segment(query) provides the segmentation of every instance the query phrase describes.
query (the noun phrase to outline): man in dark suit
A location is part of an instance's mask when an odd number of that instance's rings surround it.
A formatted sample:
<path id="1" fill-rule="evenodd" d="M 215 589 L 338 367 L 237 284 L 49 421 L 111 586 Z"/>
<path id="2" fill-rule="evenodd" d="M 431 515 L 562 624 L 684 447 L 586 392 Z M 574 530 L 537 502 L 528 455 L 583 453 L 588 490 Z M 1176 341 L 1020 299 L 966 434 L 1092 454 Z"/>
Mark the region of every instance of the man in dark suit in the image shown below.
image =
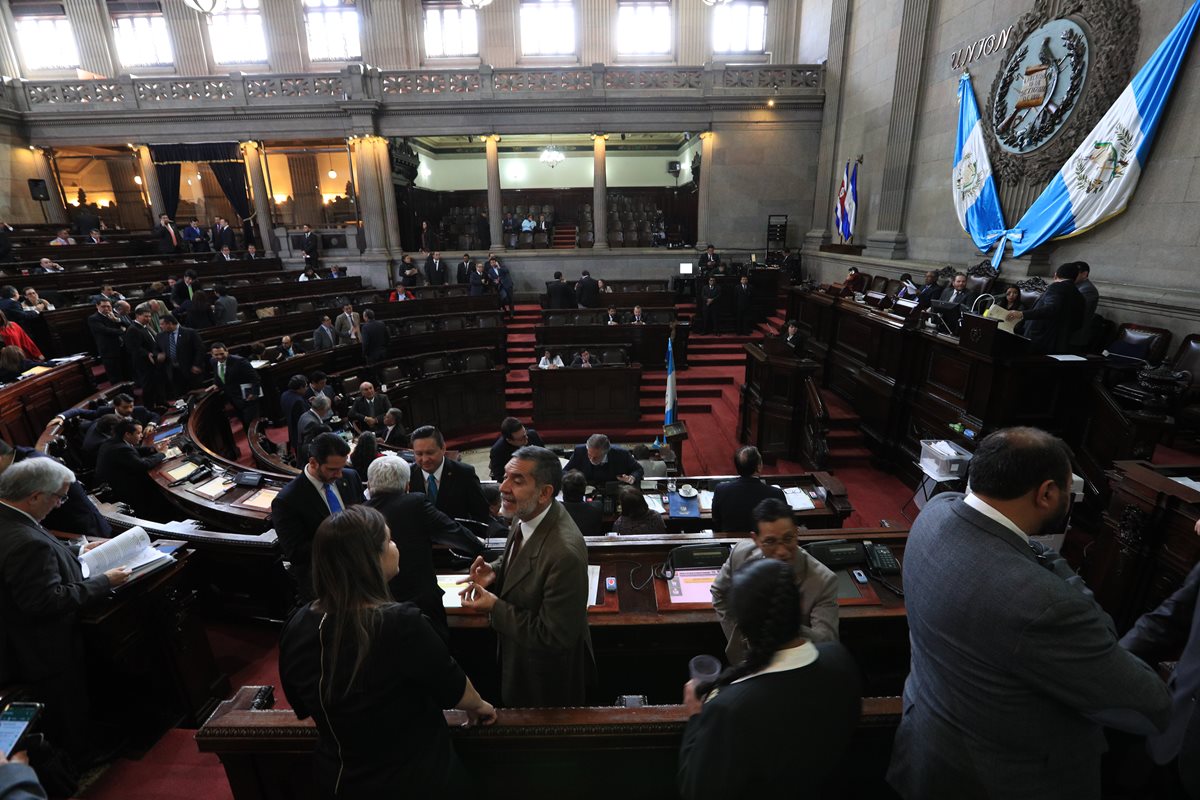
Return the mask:
<path id="1" fill-rule="evenodd" d="M 132 323 L 124 333 L 124 347 L 133 370 L 134 384 L 142 390 L 142 403 L 151 408 L 165 405 L 165 388 L 158 375 L 158 346 L 153 332 L 149 327 L 151 316 L 151 308 L 147 302 L 137 305 Z"/>
<path id="2" fill-rule="evenodd" d="M 707 245 L 705 253 L 699 258 L 697 265 L 697 273 L 702 277 L 706 277 L 719 271 L 721 262 L 719 254 L 717 254 L 713 245 Z"/>
<path id="3" fill-rule="evenodd" d="M 315 438 L 306 464 L 301 474 L 284 487 L 272 502 L 272 519 L 284 557 L 290 564 L 291 575 L 295 579 L 300 602 L 310 602 L 314 597 L 312 578 L 312 545 L 317 527 L 331 514 L 363 502 L 363 487 L 359 476 L 352 470 L 346 470 L 350 447 L 341 437 L 332 433 L 323 433 Z"/>
<path id="4" fill-rule="evenodd" d="M 788 248 L 784 248 L 783 253 L 783 259 L 781 263 L 781 270 L 788 275 L 790 283 L 796 284 L 802 282 L 801 266 L 799 257 Z"/>
<path id="5" fill-rule="evenodd" d="M 227 247 L 230 252 L 236 250 L 236 238 L 234 230 L 229 226 L 228 221 L 223 218 L 217 217 L 213 229 L 212 236 L 213 248 L 219 252 L 224 251 Z"/>
<path id="6" fill-rule="evenodd" d="M 290 377 L 286 389 L 280 394 L 279 403 L 282 418 L 288 429 L 288 447 L 294 453 L 299 443 L 297 426 L 301 415 L 309 409 L 309 403 L 305 395 L 308 383 L 304 375 L 297 374 Z"/>
<path id="7" fill-rule="evenodd" d="M 306 224 L 302 225 L 303 236 L 301 246 L 304 257 L 304 263 L 305 267 L 311 266 L 315 271 L 319 266 L 319 250 L 320 248 L 319 237 L 312 229 L 310 225 Z"/>
<path id="8" fill-rule="evenodd" d="M 184 272 L 182 280 L 176 282 L 171 291 L 171 300 L 177 310 L 182 308 L 185 313 L 195 295 L 200 289 L 199 279 L 195 270 L 189 269 Z"/>
<path id="9" fill-rule="evenodd" d="M 125 373 L 123 343 L 126 328 L 113 312 L 112 302 L 107 299 L 101 299 L 95 305 L 96 311 L 87 318 L 88 328 L 95 342 L 100 359 L 105 369 L 105 378 L 109 383 L 114 384 L 122 380 Z"/>
<path id="10" fill-rule="evenodd" d="M 547 307 L 551 309 L 575 309 L 578 305 L 573 287 L 565 281 L 561 271 L 554 271 L 554 281 L 547 286 Z"/>
<path id="11" fill-rule="evenodd" d="M 330 428 L 329 424 L 332 417 L 332 406 L 330 398 L 323 393 L 314 395 L 309 400 L 307 410 L 303 410 L 297 418 L 295 443 L 298 459 L 302 461 L 308 458 L 312 442 L 322 433 L 329 432 Z"/>
<path id="12" fill-rule="evenodd" d="M 145 425 L 157 425 L 161 419 L 160 415 L 141 405 L 135 405 L 134 399 L 130 394 L 119 393 L 112 397 L 111 403 L 99 405 L 94 408 L 78 407 L 65 410 L 51 420 L 50 424 L 60 423 L 75 418 L 91 422 L 95 421 L 106 415 L 112 414 L 124 419 L 133 419 Z"/>
<path id="13" fill-rule="evenodd" d="M 598 283 L 591 276 L 589 270 L 583 270 L 580 278 L 574 288 L 578 308 L 598 308 L 600 304 L 600 295 Z"/>
<path id="14" fill-rule="evenodd" d="M 489 462 L 489 473 L 492 480 L 499 481 L 503 479 L 504 468 L 516 450 L 528 445 L 544 447 L 544 443 L 536 430 L 527 427 L 518 419 L 514 417 L 506 417 L 500 424 L 500 435 L 491 447 Z"/>
<path id="15" fill-rule="evenodd" d="M 586 691 L 594 675 L 594 663 L 587 619 L 587 551 L 582 535 L 562 504 L 554 500 L 562 484 L 562 471 L 557 455 L 543 448 L 527 447 L 517 451 L 506 467 L 505 478 L 500 488 L 504 515 L 514 520 L 503 554 L 490 564 L 478 556 L 470 569 L 469 581 L 461 596 L 463 609 L 487 615 L 499 641 L 503 702 L 514 707 L 580 706 L 586 703 Z"/>
<path id="16" fill-rule="evenodd" d="M 337 343 L 337 334 L 335 330 L 331 319 L 329 315 L 323 315 L 320 325 L 313 331 L 313 349 L 318 351 L 321 350 L 332 349 Z"/>
<path id="17" fill-rule="evenodd" d="M 637 325 L 645 325 L 647 322 L 643 314 L 642 306 L 638 305 L 635 305 L 628 319 L 628 324 Z"/>
<path id="18" fill-rule="evenodd" d="M 938 299 L 942 302 L 959 305 L 964 310 L 969 310 L 978 296 L 975 292 L 970 291 L 967 286 L 967 274 L 959 272 L 955 275 L 950 285 L 944 289 Z"/>
<path id="19" fill-rule="evenodd" d="M 368 482 L 371 498 L 367 504 L 383 514 L 400 555 L 400 571 L 388 584 L 395 602 L 411 602 L 418 606 L 444 640 L 449 640 L 447 619 L 433 561 L 433 546 L 438 543 L 472 559 L 484 553 L 484 543 L 465 527 L 436 508 L 424 494 L 406 492 L 411 477 L 408 462 L 394 455 L 374 460 L 368 470 Z"/>
<path id="20" fill-rule="evenodd" d="M 932 302 L 940 297 L 942 290 L 939 285 L 937 272 L 933 271 L 928 271 L 925 275 L 925 282 L 918 295 L 917 299 L 919 308 L 924 309 L 929 307 Z"/>
<path id="21" fill-rule="evenodd" d="M 178 397 L 193 389 L 198 388 L 204 379 L 207 362 L 205 346 L 199 333 L 193 329 L 180 325 L 173 314 L 167 314 L 160 319 L 160 331 L 157 337 L 158 361 L 165 371 L 171 390 L 171 397 Z"/>
<path id="22" fill-rule="evenodd" d="M 492 285 L 492 280 L 488 277 L 487 273 L 484 269 L 483 263 L 478 261 L 473 264 L 473 269 L 468 275 L 468 292 L 469 296 L 482 296 L 487 293 Z"/>
<path id="23" fill-rule="evenodd" d="M 1148 753 L 1154 762 L 1168 767 L 1177 774 L 1179 782 L 1189 798 L 1200 798 L 1200 712 L 1197 708 L 1197 698 L 1200 694 L 1200 581 L 1200 564 L 1196 564 L 1185 579 L 1182 586 L 1156 609 L 1143 615 L 1120 641 L 1120 645 L 1155 669 L 1161 661 L 1177 660 L 1168 683 L 1173 697 L 1171 720 L 1165 731 L 1150 737 L 1147 742 Z M 1200 535 L 1200 521 L 1194 531 Z"/>
<path id="24" fill-rule="evenodd" d="M 225 245 L 215 254 L 211 260 L 214 262 L 231 262 L 236 260 L 231 248 L 227 245 Z"/>
<path id="25" fill-rule="evenodd" d="M 260 379 L 257 372 L 245 358 L 229 354 L 227 349 L 223 343 L 217 342 L 212 345 L 211 352 L 212 358 L 210 366 L 217 387 L 235 409 L 245 428 L 249 428 L 250 423 L 260 415 L 259 399 L 261 395 Z"/>
<path id="26" fill-rule="evenodd" d="M 166 214 L 160 214 L 159 223 L 155 227 L 153 233 L 157 241 L 157 249 L 160 254 L 171 254 L 179 252 L 181 237 L 170 217 Z"/>
<path id="27" fill-rule="evenodd" d="M 97 484 L 107 483 L 118 500 L 134 508 L 138 515 L 161 521 L 179 516 L 158 489 L 148 473 L 166 458 L 160 447 L 142 445 L 144 430 L 141 423 L 130 418 L 117 422 L 110 439 L 100 446 L 96 462 L 95 479 Z"/>
<path id="28" fill-rule="evenodd" d="M 738 286 L 735 290 L 736 329 L 738 334 L 744 336 L 749 334 L 751 330 L 751 321 L 753 306 L 753 293 L 747 275 L 742 275 Z"/>
<path id="29" fill-rule="evenodd" d="M 1081 322 L 1072 340 L 1072 345 L 1080 352 L 1084 351 L 1091 342 L 1092 338 L 1093 321 L 1100 297 L 1097 287 L 1090 280 L 1090 265 L 1084 261 L 1075 262 L 1077 269 L 1076 286 L 1085 303 Z"/>
<path id="30" fill-rule="evenodd" d="M 10 322 L 15 322 L 19 324 L 27 320 L 37 319 L 37 312 L 28 312 L 20 305 L 20 294 L 15 286 L 7 285 L 0 287 L 0 310 Z"/>
<path id="31" fill-rule="evenodd" d="M 386 324 L 382 321 L 376 320 L 374 310 L 367 309 L 362 312 L 362 323 L 360 327 L 360 337 L 366 365 L 372 366 L 388 357 L 389 336 Z"/>
<path id="32" fill-rule="evenodd" d="M 78 559 L 40 524 L 68 493 L 76 478 L 70 470 L 52 458 L 30 458 L 9 467 L 0 478 L 0 565 L 0 674 L 7 685 L 26 685 L 31 698 L 46 704 L 41 726 L 49 738 L 79 758 L 85 756 L 90 742 L 86 732 L 89 703 L 86 679 L 84 643 L 76 622 L 80 611 L 106 597 L 110 589 L 128 580 L 128 569 L 115 569 L 84 579 Z"/>
<path id="33" fill-rule="evenodd" d="M 108 538 L 112 536 L 111 526 L 88 496 L 87 490 L 81 483 L 73 482 L 58 507 L 51 510 L 43 521 L 44 526 L 48 529 L 92 537 Z M 33 458 L 53 458 L 47 454 L 32 447 L 19 446 L 15 447 L 0 439 L 0 475 L 12 465 Z"/>
<path id="34" fill-rule="evenodd" d="M 573 358 L 570 367 L 573 368 L 592 368 L 598 365 L 587 349 L 584 349 Z"/>
<path id="35" fill-rule="evenodd" d="M 465 285 L 469 283 L 469 274 L 473 269 L 471 260 L 469 254 L 464 254 L 462 261 L 456 266 L 456 283 L 460 285 Z"/>
<path id="36" fill-rule="evenodd" d="M 783 336 L 785 343 L 793 352 L 796 358 L 805 357 L 806 353 L 807 336 L 802 333 L 796 320 L 788 320 Z"/>
<path id="37" fill-rule="evenodd" d="M 451 517 L 476 520 L 486 524 L 490 518 L 488 504 L 482 492 L 479 479 L 473 467 L 463 462 L 450 460 L 445 457 L 445 442 L 441 432 L 432 426 L 422 426 L 412 432 L 411 439 L 416 465 L 420 468 L 412 472 L 409 491 L 425 493 L 438 508 Z"/>
<path id="38" fill-rule="evenodd" d="M 251 243 L 246 245 L 246 250 L 242 257 L 243 260 L 262 260 L 267 257 L 258 252 L 256 245 Z"/>
<path id="39" fill-rule="evenodd" d="M 449 269 L 447 264 L 441 259 L 441 255 L 439 251 L 434 251 L 427 258 L 424 267 L 425 274 L 428 285 L 435 286 L 446 285 L 449 281 Z"/>
<path id="40" fill-rule="evenodd" d="M 611 445 L 609 438 L 603 434 L 592 434 L 584 445 L 577 445 L 564 470 L 578 470 L 583 473 L 588 484 L 597 487 L 603 487 L 606 483 L 617 481 L 637 486 L 644 476 L 644 470 L 628 451 L 618 446 Z"/>
<path id="41" fill-rule="evenodd" d="M 1029 538 L 1063 530 L 1070 510 L 1071 453 L 1061 440 L 1034 428 L 1009 428 L 989 435 L 978 444 L 971 462 L 970 494 L 942 493 L 928 501 L 912 528 L 904 552 L 903 577 L 911 647 L 911 669 L 904 688 L 903 716 L 894 743 L 888 781 L 906 800 L 949 797 L 1028 798 L 1100 798 L 1100 758 L 1106 747 L 1103 724 L 1139 734 L 1161 730 L 1169 719 L 1170 693 L 1155 671 L 1118 646 L 1114 624 L 1061 556 Z"/>
<path id="42" fill-rule="evenodd" d="M 721 290 L 714 277 L 709 277 L 706 285 L 701 291 L 699 306 L 700 324 L 700 333 L 711 334 L 715 332 L 715 321 L 717 308 L 716 304 L 721 295 Z"/>
<path id="43" fill-rule="evenodd" d="M 782 489 L 766 484 L 759 475 L 762 463 L 761 455 L 755 446 L 742 446 L 736 452 L 734 461 L 738 478 L 720 483 L 715 487 L 712 505 L 713 530 L 721 532 L 743 532 L 754 531 L 753 510 L 764 499 L 773 498 L 786 502 L 786 497 Z"/>
<path id="44" fill-rule="evenodd" d="M 73 227 L 73 233 L 79 236 L 85 236 L 94 231 L 98 231 L 100 227 L 100 220 L 98 215 L 88 207 L 84 207 L 74 216 Z"/>
<path id="45" fill-rule="evenodd" d="M 1018 332 L 1029 338 L 1031 351 L 1043 354 L 1062 354 L 1071 352 L 1071 342 L 1081 324 L 1086 308 L 1086 304 L 1075 283 L 1078 273 L 1077 263 L 1068 263 L 1058 266 L 1054 280 L 1030 310 L 1024 311 L 1010 311 L 1005 318 L 1007 322 L 1024 321 Z"/>
<path id="46" fill-rule="evenodd" d="M 585 496 L 587 480 L 579 470 L 568 470 L 563 474 L 562 495 L 562 503 L 584 537 L 605 535 L 609 528 L 605 523 L 601 504 L 587 502 Z"/>
<path id="47" fill-rule="evenodd" d="M 372 383 L 364 381 L 360 386 L 359 397 L 355 399 L 350 411 L 347 416 L 359 431 L 371 431 L 379 435 L 384 431 L 384 416 L 392 406 L 386 394 L 377 392 Z"/>
<path id="48" fill-rule="evenodd" d="M 383 430 L 379 437 L 381 443 L 396 447 L 407 448 L 410 443 L 410 437 L 403 423 L 403 415 L 400 409 L 392 407 L 385 414 L 383 420 Z"/>

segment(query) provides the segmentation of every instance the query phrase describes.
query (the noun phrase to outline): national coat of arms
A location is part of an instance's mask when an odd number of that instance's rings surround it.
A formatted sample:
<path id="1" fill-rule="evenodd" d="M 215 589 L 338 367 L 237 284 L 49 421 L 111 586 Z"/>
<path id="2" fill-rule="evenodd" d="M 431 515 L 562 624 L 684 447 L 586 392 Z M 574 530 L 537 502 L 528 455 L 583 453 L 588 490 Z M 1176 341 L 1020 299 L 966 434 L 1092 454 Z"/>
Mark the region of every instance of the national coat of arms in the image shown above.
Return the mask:
<path id="1" fill-rule="evenodd" d="M 972 152 L 965 152 L 961 160 L 954 170 L 955 187 L 964 206 L 969 206 L 979 194 L 989 174 L 981 166 L 976 155 Z"/>
<path id="2" fill-rule="evenodd" d="M 1124 175 L 1130 162 L 1130 155 L 1133 148 L 1133 134 L 1126 126 L 1116 125 L 1110 137 L 1111 141 L 1094 141 L 1088 154 L 1074 157 L 1073 170 L 1075 187 L 1087 194 L 1094 194 L 1102 191 L 1111 183 Z"/>

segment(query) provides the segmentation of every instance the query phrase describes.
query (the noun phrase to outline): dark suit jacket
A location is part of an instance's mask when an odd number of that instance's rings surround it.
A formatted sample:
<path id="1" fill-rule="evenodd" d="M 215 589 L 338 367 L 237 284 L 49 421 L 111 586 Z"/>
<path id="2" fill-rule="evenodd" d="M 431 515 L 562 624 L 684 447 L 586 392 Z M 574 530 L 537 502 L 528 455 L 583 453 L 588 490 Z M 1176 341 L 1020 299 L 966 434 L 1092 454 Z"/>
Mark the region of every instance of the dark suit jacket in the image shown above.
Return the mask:
<path id="1" fill-rule="evenodd" d="M 177 307 L 182 306 L 191 302 L 192 298 L 189 294 L 189 287 L 185 280 L 179 279 L 171 290 L 171 297 L 173 305 Z M 194 281 L 191 285 L 192 295 L 200 290 L 200 284 Z"/>
<path id="2" fill-rule="evenodd" d="M 720 285 L 715 285 L 711 287 L 705 285 L 701 291 L 701 300 L 699 306 L 699 310 L 702 315 L 715 313 L 716 303 L 715 301 L 720 298 L 722 291 Z M 710 299 L 714 301 L 712 304 L 705 302 Z"/>
<path id="3" fill-rule="evenodd" d="M 939 299 L 943 289 L 936 283 L 921 288 L 917 298 L 918 306 L 922 308 L 927 308 L 934 300 Z"/>
<path id="4" fill-rule="evenodd" d="M 697 263 L 697 270 L 700 275 L 705 275 L 707 272 L 717 270 L 720 264 L 720 258 L 719 254 L 715 253 L 710 257 L 707 253 L 703 253 L 700 257 Z"/>
<path id="5" fill-rule="evenodd" d="M 362 428 L 380 432 L 384 429 L 383 418 L 387 411 L 391 406 L 389 399 L 386 394 L 378 392 L 369 400 L 361 396 L 356 398 L 347 416 L 351 420 L 358 423 Z M 372 428 L 367 428 L 364 419 L 368 416 L 375 418 L 377 424 Z"/>
<path id="6" fill-rule="evenodd" d="M 397 602 L 414 602 L 444 639 L 449 639 L 447 620 L 433 562 L 433 545 L 443 545 L 471 558 L 483 554 L 485 544 L 463 526 L 434 507 L 423 494 L 387 492 L 375 494 L 367 504 L 384 516 L 400 554 L 400 572 L 388 583 L 393 597 Z"/>
<path id="7" fill-rule="evenodd" d="M 749 311 L 752 305 L 753 297 L 753 290 L 748 284 L 745 288 L 739 284 L 734 290 L 735 296 L 736 308 L 738 312 L 744 312 Z"/>
<path id="8" fill-rule="evenodd" d="M 644 478 L 644 470 L 628 451 L 618 446 L 611 446 L 605 463 L 599 466 L 593 466 L 588 458 L 586 445 L 577 445 L 563 472 L 575 469 L 581 471 L 590 485 L 602 487 L 608 482 L 616 481 L 619 475 L 627 474 L 633 476 L 636 484 Z"/>
<path id="9" fill-rule="evenodd" d="M 313 346 L 314 350 L 332 349 L 336 343 L 336 332 L 330 327 L 328 328 L 323 325 L 319 325 L 313 332 Z"/>
<path id="10" fill-rule="evenodd" d="M 1091 718 L 1117 706 L 1125 719 L 1119 726 L 1148 732 L 1167 723 L 1171 698 L 1164 683 L 1148 666 L 1118 646 L 1114 625 L 1060 555 L 1046 550 L 1040 558 L 1020 536 L 966 504 L 959 493 L 944 493 L 931 498 L 912 527 L 904 553 L 903 576 L 912 655 L 903 695 L 903 715 L 894 743 L 888 781 L 904 798 L 985 797 L 999 800 L 1100 797 L 1100 756 L 1107 747 L 1101 725 Z"/>
<path id="11" fill-rule="evenodd" d="M 164 254 L 174 253 L 178 251 L 178 247 L 183 241 L 181 230 L 175 227 L 174 223 L 171 223 L 169 227 L 159 224 L 154 227 L 153 232 L 157 240 L 158 252 Z M 172 241 L 171 233 L 173 229 L 176 241 Z"/>
<path id="12" fill-rule="evenodd" d="M 294 446 L 299 444 L 297 429 L 297 424 L 301 415 L 309 409 L 309 401 L 300 393 L 289 389 L 282 392 L 279 399 L 280 410 L 289 432 L 289 442 Z"/>
<path id="13" fill-rule="evenodd" d="M 120 358 L 123 349 L 124 329 L 118 320 L 101 315 L 93 312 L 87 319 L 88 327 L 96 343 L 98 353 L 101 358 Z"/>
<path id="14" fill-rule="evenodd" d="M 158 351 L 158 347 L 153 333 L 151 329 L 135 322 L 124 332 L 124 345 L 134 371 L 135 382 L 140 386 L 145 386 L 148 381 L 152 380 L 156 367 L 154 359 Z"/>
<path id="15" fill-rule="evenodd" d="M 449 266 L 445 259 L 440 259 L 436 264 L 431 254 L 427 259 L 424 266 L 424 271 L 429 285 L 446 285 L 449 281 Z"/>
<path id="16" fill-rule="evenodd" d="M 469 281 L 469 275 L 473 270 L 472 263 L 468 261 L 458 262 L 456 269 L 456 284 L 467 284 Z"/>
<path id="17" fill-rule="evenodd" d="M 584 501 L 573 502 L 563 500 L 562 504 L 573 520 L 583 536 L 604 536 L 608 531 L 609 526 L 604 523 L 602 507 L 597 503 L 591 503 Z"/>
<path id="18" fill-rule="evenodd" d="M 577 304 L 586 308 L 597 308 L 600 304 L 600 294 L 598 284 L 596 280 L 590 277 L 583 277 L 577 283 L 575 289 Z"/>
<path id="19" fill-rule="evenodd" d="M 309 442 L 321 427 L 328 424 L 328 420 L 322 420 L 310 407 L 301 410 L 296 422 L 296 435 L 294 442 L 300 462 L 308 462 L 307 446 Z"/>
<path id="20" fill-rule="evenodd" d="M 388 352 L 389 336 L 386 325 L 382 320 L 374 320 L 360 324 L 360 337 L 366 365 L 370 366 L 387 358 Z"/>
<path id="21" fill-rule="evenodd" d="M 319 235 L 315 232 L 310 232 L 302 237 L 302 250 L 306 260 L 317 256 L 319 252 Z"/>
<path id="22" fill-rule="evenodd" d="M 214 228 L 212 232 L 212 242 L 213 249 L 219 253 L 222 248 L 228 246 L 232 252 L 237 249 L 236 244 L 235 233 L 231 226 L 225 226 L 219 229 Z"/>
<path id="23" fill-rule="evenodd" d="M 28 312 L 22 307 L 19 301 L 11 298 L 2 298 L 0 301 L 0 309 L 9 321 L 19 323 L 25 320 L 36 318 L 37 312 Z"/>
<path id="24" fill-rule="evenodd" d="M 1181 768 L 1186 760 L 1200 759 L 1200 713 L 1197 709 L 1197 698 L 1200 694 L 1200 599 L 1200 564 L 1196 564 L 1180 588 L 1156 609 L 1142 616 L 1120 641 L 1121 645 L 1153 667 L 1161 661 L 1177 659 L 1177 664 L 1168 682 L 1173 698 L 1171 721 L 1166 730 L 1148 738 L 1148 750 L 1157 763 L 1164 764 L 1179 756 Z M 1179 770 L 1191 796 L 1200 796 L 1200 776 L 1193 765 L 1190 770 Z"/>
<path id="25" fill-rule="evenodd" d="M 185 326 L 179 326 L 177 330 L 176 349 L 176 358 L 179 369 L 184 375 L 191 375 L 191 367 L 200 367 L 202 376 L 208 360 L 203 341 L 198 332 Z M 170 334 L 162 330 L 156 337 L 158 350 L 165 354 L 169 354 L 169 346 Z"/>
<path id="26" fill-rule="evenodd" d="M 1053 281 L 1031 309 L 1023 312 L 1024 324 L 1019 332 L 1030 339 L 1032 351 L 1044 354 L 1055 354 L 1070 353 L 1070 341 L 1081 324 L 1085 311 L 1085 301 L 1074 283 L 1068 280 Z"/>
<path id="27" fill-rule="evenodd" d="M 272 503 L 272 520 L 283 555 L 291 563 L 291 574 L 296 581 L 301 602 L 311 601 L 314 597 L 311 574 L 311 555 L 313 539 L 317 528 L 331 513 L 324 499 L 303 472 L 280 491 Z M 353 470 L 345 470 L 335 485 L 344 507 L 363 503 L 362 481 Z"/>
<path id="28" fill-rule="evenodd" d="M 472 519 L 486 523 L 490 520 L 490 508 L 482 492 L 480 482 L 472 466 L 463 462 L 445 459 L 442 477 L 437 490 L 436 507 L 453 518 Z M 427 493 L 423 471 L 414 465 L 411 475 L 409 491 L 415 493 Z"/>
<path id="29" fill-rule="evenodd" d="M 966 309 L 970 309 L 972 305 L 979 295 L 973 292 L 969 289 L 964 289 L 960 294 L 958 304 L 962 306 Z M 936 299 L 942 302 L 950 302 L 955 292 L 953 286 L 947 286 Z"/>
<path id="30" fill-rule="evenodd" d="M 558 281 L 550 284 L 547 289 L 547 294 L 548 308 L 555 309 L 575 309 L 577 306 L 577 302 L 574 289 L 570 284 L 564 281 Z"/>
<path id="31" fill-rule="evenodd" d="M 503 479 L 504 468 L 514 453 L 518 448 L 511 445 L 501 434 L 493 444 L 490 451 L 489 466 L 489 472 L 492 480 L 499 481 Z M 533 446 L 544 447 L 544 443 L 536 430 L 527 427 L 526 431 L 528 439 L 528 444 Z"/>
<path id="32" fill-rule="evenodd" d="M 43 520 L 43 527 L 52 530 L 104 538 L 112 537 L 111 526 L 88 496 L 87 489 L 77 480 L 70 485 L 66 498 L 61 505 L 51 511 Z M 30 458 L 49 458 L 49 455 L 31 447 L 17 446 L 15 450 L 14 464 Z"/>
<path id="33" fill-rule="evenodd" d="M 484 295 L 490 282 L 485 273 L 480 273 L 472 269 L 468 276 L 469 296 L 480 296 Z"/>
<path id="34" fill-rule="evenodd" d="M 715 486 L 712 509 L 713 530 L 717 531 L 750 532 L 755 530 L 752 515 L 753 510 L 763 499 L 774 498 L 787 502 L 783 490 L 769 485 L 759 478 L 739 478 L 723 482 Z"/>
<path id="35" fill-rule="evenodd" d="M 216 359 L 210 359 L 210 371 L 214 378 L 214 382 L 236 408 L 241 408 L 248 401 L 244 399 L 242 391 L 242 384 L 251 384 L 253 393 L 260 398 L 262 393 L 258 373 L 244 357 L 229 355 L 227 359 L 224 384 L 219 378 Z"/>
<path id="36" fill-rule="evenodd" d="M 133 506 L 137 507 L 149 499 L 157 498 L 159 490 L 147 472 L 163 461 L 166 456 L 152 448 L 142 447 L 136 448 L 121 439 L 113 438 L 101 444 L 96 462 L 95 477 L 96 483 L 108 483 L 118 499 Z"/>
<path id="37" fill-rule="evenodd" d="M 582 535 L 560 502 L 554 501 L 537 529 L 523 543 L 514 559 L 511 555 L 514 533 L 520 523 L 513 523 L 503 554 L 491 564 L 498 577 L 490 589 L 498 598 L 490 617 L 491 625 L 499 637 L 503 703 L 513 707 L 583 706 L 587 687 L 595 668 L 587 619 L 587 551 Z"/>
<path id="38" fill-rule="evenodd" d="M 410 438 L 409 433 L 402 423 L 398 423 L 389 431 L 384 427 L 380 435 L 381 443 L 397 447 L 408 447 L 410 444 Z"/>

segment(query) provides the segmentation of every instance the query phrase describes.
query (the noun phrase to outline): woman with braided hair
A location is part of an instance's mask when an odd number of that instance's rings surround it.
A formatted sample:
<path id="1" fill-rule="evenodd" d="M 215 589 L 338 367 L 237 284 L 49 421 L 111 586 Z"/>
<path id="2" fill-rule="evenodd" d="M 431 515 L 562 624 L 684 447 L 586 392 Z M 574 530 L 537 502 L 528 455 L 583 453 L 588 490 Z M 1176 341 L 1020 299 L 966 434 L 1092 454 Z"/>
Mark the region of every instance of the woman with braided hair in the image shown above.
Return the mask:
<path id="1" fill-rule="evenodd" d="M 785 787 L 808 787 L 801 793 L 806 799 L 834 793 L 823 791 L 842 761 L 861 713 L 861 695 L 858 668 L 848 651 L 838 642 L 811 643 L 800 635 L 799 591 L 790 565 L 772 558 L 749 562 L 734 573 L 729 601 L 748 643 L 745 660 L 726 669 L 710 684 L 697 685 L 691 680 L 684 688 L 684 704 L 690 715 L 680 752 L 678 782 L 683 798 L 766 797 Z"/>

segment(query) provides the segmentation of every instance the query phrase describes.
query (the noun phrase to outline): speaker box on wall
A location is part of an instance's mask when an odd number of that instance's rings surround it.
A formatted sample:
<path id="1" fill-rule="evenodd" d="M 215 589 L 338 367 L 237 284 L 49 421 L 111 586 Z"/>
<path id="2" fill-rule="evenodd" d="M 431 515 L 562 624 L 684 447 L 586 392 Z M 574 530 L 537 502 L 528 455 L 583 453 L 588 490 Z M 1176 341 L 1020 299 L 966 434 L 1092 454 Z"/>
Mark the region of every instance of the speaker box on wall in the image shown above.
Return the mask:
<path id="1" fill-rule="evenodd" d="M 39 201 L 48 201 L 50 197 L 48 190 L 47 181 L 40 179 L 28 179 L 29 190 L 32 199 Z"/>

